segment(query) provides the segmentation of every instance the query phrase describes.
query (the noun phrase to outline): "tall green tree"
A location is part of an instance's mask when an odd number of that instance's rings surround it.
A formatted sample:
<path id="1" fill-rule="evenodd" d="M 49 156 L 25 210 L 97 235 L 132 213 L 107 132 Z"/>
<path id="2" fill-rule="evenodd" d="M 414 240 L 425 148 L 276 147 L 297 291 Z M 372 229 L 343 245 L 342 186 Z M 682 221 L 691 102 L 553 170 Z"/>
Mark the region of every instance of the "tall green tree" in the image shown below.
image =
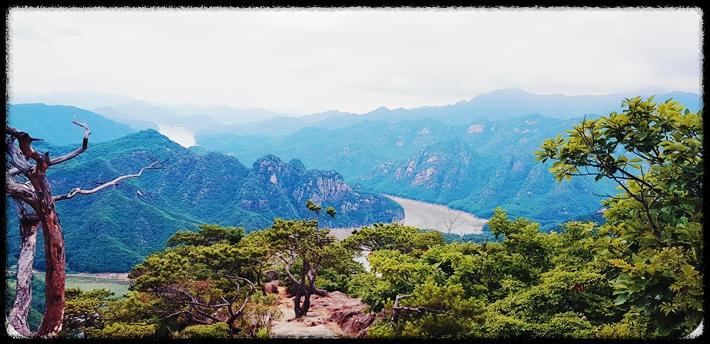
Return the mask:
<path id="1" fill-rule="evenodd" d="M 486 319 L 470 333 L 475 337 L 510 338 L 520 337 L 531 338 L 582 338 L 593 337 L 600 326 L 622 320 L 629 307 L 625 305 L 618 306 L 614 304 L 613 289 L 607 281 L 619 275 L 605 260 L 598 260 L 598 255 L 587 248 L 587 244 L 600 236 L 595 223 L 568 222 L 559 232 L 545 233 L 538 231 L 538 224 L 520 218 L 510 221 L 505 210 L 495 209 L 496 215 L 489 221 L 491 229 L 496 235 L 504 235 L 503 244 L 488 243 L 486 247 L 492 260 L 489 277 L 498 283 L 486 283 L 487 296 Z"/>
<path id="2" fill-rule="evenodd" d="M 318 215 L 323 208 L 309 200 L 305 206 L 316 214 L 315 218 L 304 220 L 285 220 L 278 218 L 274 220 L 274 225 L 260 233 L 265 239 L 273 256 L 281 260 L 284 265 L 284 270 L 289 280 L 295 287 L 296 291 L 294 297 L 294 310 L 296 318 L 305 317 L 310 307 L 310 298 L 313 293 L 322 296 L 327 295 L 327 291 L 316 286 L 317 277 L 322 266 L 327 264 L 348 253 L 343 247 L 335 243 L 335 239 L 328 228 L 319 229 Z M 301 263 L 300 274 L 293 275 L 292 267 L 297 261 Z M 333 207 L 328 207 L 326 211 L 331 218 L 335 218 L 336 212 Z"/>
<path id="3" fill-rule="evenodd" d="M 84 337 L 87 328 L 89 332 L 103 329 L 104 314 L 107 303 L 115 293 L 104 289 L 98 289 L 86 292 L 78 288 L 69 288 L 65 290 L 66 300 L 66 306 L 63 321 L 62 331 L 60 332 L 60 336 L 69 337 Z"/>
<path id="4" fill-rule="evenodd" d="M 702 112 L 692 113 L 671 99 L 663 103 L 655 103 L 652 96 L 645 100 L 637 97 L 622 101 L 623 111 L 592 120 L 586 119 L 563 135 L 545 141 L 536 153 L 538 161 L 555 161 L 550 170 L 560 180 L 585 175 L 593 175 L 598 180 L 605 178 L 613 180 L 622 192 L 603 202 L 607 209 L 604 215 L 607 221 L 600 229 L 602 236 L 590 246 L 622 272 L 613 282 L 618 304 L 633 304 L 640 314 L 651 318 L 649 332 L 661 335 L 679 336 L 695 329 L 703 317 L 704 307 L 704 253 L 703 220 L 704 134 Z"/>
<path id="5" fill-rule="evenodd" d="M 134 267 L 128 277 L 135 281 L 131 289 L 135 293 L 120 307 L 116 307 L 116 319 L 126 321 L 125 316 L 120 315 L 121 311 L 131 313 L 130 308 L 137 309 L 144 322 L 154 322 L 179 316 L 183 324 L 192 325 L 211 325 L 222 322 L 226 323 L 228 335 L 233 338 L 240 331 L 237 327 L 239 320 L 243 317 L 245 308 L 256 288 L 253 282 L 261 272 L 258 268 L 261 261 L 268 259 L 268 252 L 264 247 L 258 246 L 247 240 L 243 240 L 244 228 L 224 227 L 213 225 L 202 225 L 199 232 L 178 232 L 168 240 L 168 246 L 165 250 L 151 255 L 142 263 Z"/>

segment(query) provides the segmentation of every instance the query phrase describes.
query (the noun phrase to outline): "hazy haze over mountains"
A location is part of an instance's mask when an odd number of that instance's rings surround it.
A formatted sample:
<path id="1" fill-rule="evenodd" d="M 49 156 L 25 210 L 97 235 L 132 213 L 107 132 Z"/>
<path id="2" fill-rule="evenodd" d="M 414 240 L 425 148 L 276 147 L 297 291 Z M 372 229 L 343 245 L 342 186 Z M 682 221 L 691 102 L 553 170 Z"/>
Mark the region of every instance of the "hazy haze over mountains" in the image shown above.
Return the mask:
<path id="1" fill-rule="evenodd" d="M 432 118 L 453 125 L 465 124 L 478 117 L 484 117 L 490 120 L 501 120 L 536 113 L 552 118 L 573 118 L 590 114 L 605 115 L 612 111 L 621 111 L 621 99 L 628 97 L 656 95 L 655 101 L 664 101 L 671 98 L 684 104 L 693 112 L 701 108 L 701 99 L 698 94 L 686 92 L 670 92 L 657 88 L 646 88 L 635 91 L 602 95 L 589 95 L 569 96 L 561 94 L 539 95 L 515 88 L 497 90 L 478 95 L 470 99 L 443 106 L 427 106 L 410 109 L 389 109 L 384 106 L 364 114 L 354 114 L 335 110 L 298 117 L 257 108 L 238 110 L 225 105 L 202 106 L 191 104 L 158 106 L 120 94 L 108 94 L 92 91 L 57 92 L 46 95 L 19 94 L 13 97 L 12 103 L 38 103 L 68 105 L 84 108 L 129 125 L 138 130 L 148 128 L 147 122 L 163 125 L 183 126 L 193 130 L 209 130 L 213 132 L 227 132 L 243 134 L 276 136 L 289 134 L 309 126 L 336 128 L 346 127 L 363 120 L 383 120 L 394 123 L 403 120 L 413 120 Z"/>
<path id="2" fill-rule="evenodd" d="M 102 105 L 90 111 L 68 105 L 16 104 L 9 105 L 9 124 L 45 140 L 35 144 L 55 156 L 73 149 L 81 142 L 82 129 L 70 123 L 75 112 L 79 121 L 88 123 L 92 131 L 92 147 L 71 163 L 52 169 L 53 189 L 61 192 L 96 178 L 104 180 L 139 169 L 151 158 L 169 158 L 175 167 L 126 182 L 124 186 L 94 197 L 82 197 L 60 206 L 67 226 L 67 237 L 79 243 L 82 237 L 97 236 L 95 252 L 77 250 L 69 253 L 78 271 L 122 271 L 161 246 L 172 233 L 205 222 L 244 226 L 252 229 L 265 228 L 273 217 L 308 217 L 300 205 L 308 198 L 333 203 L 340 213 L 331 225 L 345 227 L 399 218 L 399 207 L 378 195 L 382 193 L 450 206 L 488 219 L 496 206 L 506 208 L 511 215 L 526 217 L 541 224 L 545 231 L 566 220 L 592 218 L 599 222 L 600 195 L 617 193 L 613 184 L 588 178 L 576 178 L 569 182 L 555 183 L 547 165 L 536 162 L 532 154 L 544 140 L 571 128 L 586 114 L 602 115 L 619 108 L 622 99 L 654 90 L 599 96 L 536 95 L 514 88 L 483 94 L 451 105 L 389 110 L 385 107 L 360 115 L 335 110 L 300 117 L 276 116 L 265 120 L 227 125 L 206 114 L 192 112 L 210 112 L 215 116 L 245 113 L 225 106 L 174 106 L 169 109 L 120 95 L 107 95 L 105 101 L 115 101 L 112 106 Z M 197 146 L 187 149 L 152 130 L 135 131 L 165 125 L 188 128 L 196 134 Z M 659 93 L 655 99 L 660 102 L 673 97 L 695 112 L 702 106 L 700 95 L 683 92 Z M 88 261 L 104 246 L 121 253 L 122 266 L 112 266 L 109 260 L 94 267 Z M 103 96 L 98 92 L 56 93 L 50 99 L 81 103 L 83 95 L 95 101 Z M 142 234 L 120 234 L 122 228 L 133 228 Z M 141 214 L 136 219 L 124 216 L 133 213 Z M 153 224 L 167 223 L 160 231 Z M 143 237 L 139 243 L 132 241 L 134 236 Z"/>

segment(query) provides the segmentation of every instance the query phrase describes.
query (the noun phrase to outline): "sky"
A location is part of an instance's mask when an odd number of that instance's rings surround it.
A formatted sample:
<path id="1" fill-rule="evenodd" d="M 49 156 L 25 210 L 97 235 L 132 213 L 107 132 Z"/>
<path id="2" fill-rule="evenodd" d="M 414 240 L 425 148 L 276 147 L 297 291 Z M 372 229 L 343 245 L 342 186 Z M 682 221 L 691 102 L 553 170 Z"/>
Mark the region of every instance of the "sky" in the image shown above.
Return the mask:
<path id="1" fill-rule="evenodd" d="M 238 109 L 254 108 L 299 115 L 335 110 L 362 114 L 383 106 L 392 109 L 451 104 L 499 89 L 516 87 L 535 94 L 598 95 L 655 87 L 670 91 L 701 92 L 702 33 L 700 8 L 596 9 L 561 8 L 543 9 L 468 8 L 460 9 L 363 8 L 335 9 L 256 9 L 244 8 L 203 10 L 166 8 L 152 9 L 129 8 L 89 9 L 12 8 L 6 18 L 6 49 L 8 53 L 7 92 L 32 92 L 44 94 L 61 91 L 91 90 L 108 93 L 119 93 L 146 101 L 171 104 L 228 105 Z"/>

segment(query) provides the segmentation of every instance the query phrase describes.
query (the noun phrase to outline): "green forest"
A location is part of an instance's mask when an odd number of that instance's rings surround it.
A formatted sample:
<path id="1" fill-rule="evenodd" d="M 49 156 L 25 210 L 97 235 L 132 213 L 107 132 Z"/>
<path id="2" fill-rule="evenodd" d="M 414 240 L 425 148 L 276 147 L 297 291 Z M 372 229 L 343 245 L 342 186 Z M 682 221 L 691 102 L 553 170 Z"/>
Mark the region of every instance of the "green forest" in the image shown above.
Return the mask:
<path id="1" fill-rule="evenodd" d="M 89 196 L 77 197 L 56 204 L 62 223 L 67 244 L 67 265 L 70 270 L 81 272 L 127 272 L 151 253 L 164 249 L 166 240 L 178 230 L 198 231 L 198 225 L 204 223 L 243 227 L 247 232 L 268 227 L 274 218 L 300 219 L 307 218 L 309 211 L 302 206 L 310 198 L 325 206 L 333 206 L 339 209 L 339 217 L 322 220 L 330 227 L 348 227 L 380 222 L 390 223 L 404 217 L 403 209 L 394 201 L 364 189 L 359 185 L 347 185 L 337 171 L 308 170 L 299 160 L 284 161 L 273 155 L 262 156 L 248 167 L 235 158 L 222 153 L 212 152 L 196 154 L 152 130 L 145 130 L 114 140 L 94 144 L 79 157 L 48 170 L 47 175 L 55 194 L 63 194 L 76 187 L 93 188 L 96 181 L 108 181 L 122 174 L 135 173 L 154 159 L 166 162 L 164 169 L 148 170 L 139 178 L 128 179 L 117 187 Z M 12 198 L 5 196 L 9 207 L 6 226 L 8 251 L 6 268 L 16 264 L 20 241 Z M 35 143 L 37 150 L 58 155 L 73 151 L 73 146 L 53 146 L 42 140 Z M 339 190 L 336 194 L 323 193 L 321 185 L 328 182 Z M 38 254 L 34 263 L 35 269 L 44 270 L 44 256 Z M 38 236 L 39 248 L 43 245 L 42 236 Z"/>
<path id="2" fill-rule="evenodd" d="M 623 100 L 624 111 L 592 119 L 584 119 L 553 138 L 546 138 L 531 155 L 539 165 L 547 164 L 558 185 L 582 178 L 615 184 L 618 194 L 605 196 L 603 216 L 584 216 L 541 230 L 541 224 L 519 216 L 503 205 L 490 210 L 488 241 L 446 236 L 440 232 L 383 222 L 357 229 L 345 239 L 337 240 L 328 229 L 343 215 L 339 208 L 305 198 L 291 202 L 301 216 L 290 219 L 276 218 L 256 231 L 213 221 L 178 231 L 163 242 L 165 249 L 148 255 L 130 269 L 131 286 L 129 293 L 120 299 L 107 290 L 68 289 L 60 338 L 269 338 L 273 320 L 283 316 L 274 304 L 275 296 L 263 293 L 258 286 L 267 281 L 266 271 L 275 271 L 293 299 L 296 318 L 308 312 L 310 296 L 339 291 L 361 299 L 376 319 L 367 331 L 367 338 L 678 338 L 694 331 L 704 316 L 704 252 L 703 221 L 704 133 L 702 112 L 692 113 L 673 100 L 660 103 L 638 97 Z M 34 302 L 28 320 L 33 329 L 39 324 L 43 302 Z M 371 251 L 368 270 L 353 260 L 364 250 Z M 292 176 L 313 178 L 294 161 L 284 165 L 300 171 Z M 6 279 L 8 301 L 5 314 L 11 309 L 13 279 Z M 270 155 L 244 175 L 276 161 Z M 42 291 L 33 284 L 34 297 L 42 299 Z M 122 204 L 120 196 L 106 204 Z"/>

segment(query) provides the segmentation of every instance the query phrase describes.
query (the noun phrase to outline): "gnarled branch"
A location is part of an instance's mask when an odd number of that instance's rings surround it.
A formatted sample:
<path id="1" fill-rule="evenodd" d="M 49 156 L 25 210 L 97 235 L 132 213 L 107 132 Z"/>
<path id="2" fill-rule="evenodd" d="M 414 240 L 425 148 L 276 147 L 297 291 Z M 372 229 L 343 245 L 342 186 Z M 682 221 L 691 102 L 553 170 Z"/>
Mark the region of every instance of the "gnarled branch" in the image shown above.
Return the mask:
<path id="1" fill-rule="evenodd" d="M 67 154 L 50 160 L 50 165 L 55 165 L 64 162 L 73 158 L 84 152 L 88 147 L 88 138 L 91 133 L 87 124 L 86 123 L 78 122 L 76 118 L 76 114 L 74 114 L 74 119 L 72 123 L 79 126 L 83 127 L 85 130 L 82 146 L 74 151 Z"/>
<path id="2" fill-rule="evenodd" d="M 85 190 L 80 188 L 73 188 L 70 192 L 66 194 L 53 196 L 54 201 L 64 200 L 72 198 L 77 194 L 92 194 L 110 186 L 117 186 L 118 182 L 125 179 L 137 177 L 141 176 L 144 170 L 149 169 L 160 169 L 159 167 L 155 167 L 155 165 L 163 163 L 159 161 L 155 161 L 148 166 L 143 168 L 136 174 L 132 174 L 120 176 L 113 180 L 105 183 L 95 188 L 89 190 Z"/>

